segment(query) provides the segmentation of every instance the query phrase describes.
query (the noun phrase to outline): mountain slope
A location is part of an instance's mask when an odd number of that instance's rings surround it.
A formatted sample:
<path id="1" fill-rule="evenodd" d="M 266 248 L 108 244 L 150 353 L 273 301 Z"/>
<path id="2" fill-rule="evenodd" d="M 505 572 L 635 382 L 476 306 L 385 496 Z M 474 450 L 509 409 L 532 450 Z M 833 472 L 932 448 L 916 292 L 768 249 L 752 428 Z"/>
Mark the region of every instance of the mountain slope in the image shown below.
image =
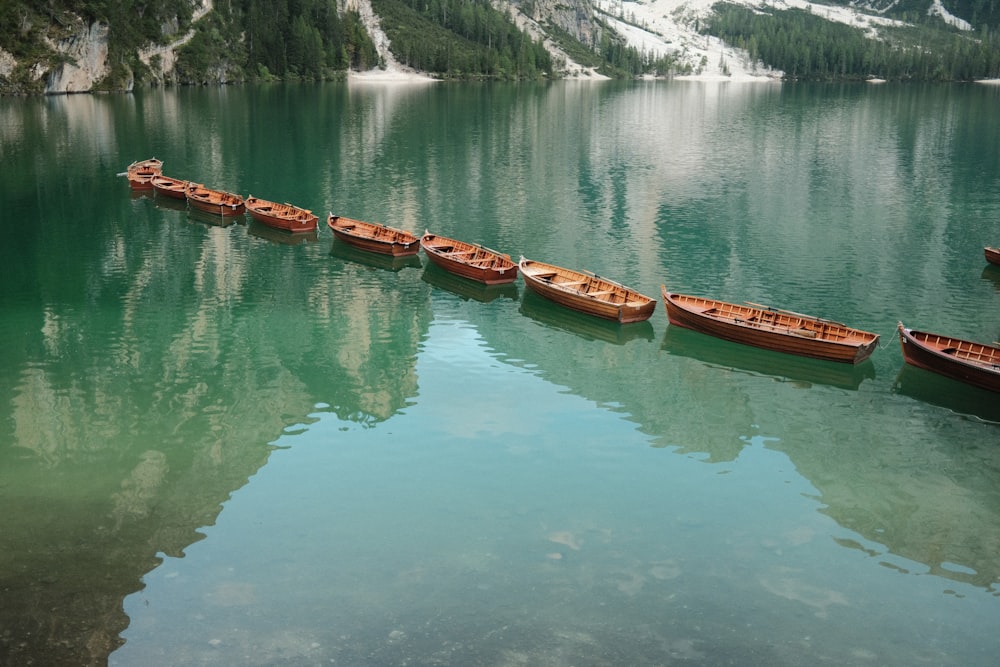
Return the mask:
<path id="1" fill-rule="evenodd" d="M 825 22 L 851 28 L 852 40 L 879 44 L 877 56 L 854 54 L 850 72 L 846 64 L 806 74 L 804 78 L 868 78 L 881 75 L 879 58 L 893 58 L 892 79 L 965 80 L 1000 75 L 1000 4 L 994 0 L 863 0 L 826 4 L 797 0 L 726 0 L 728 6 L 752 8 L 745 16 L 770 19 L 749 22 L 728 10 L 728 32 L 716 28 L 720 20 L 714 0 L 427 0 L 426 7 L 477 12 L 488 2 L 549 53 L 553 65 L 540 73 L 545 76 L 584 78 L 637 75 L 642 72 L 707 79 L 752 80 L 783 78 L 787 73 L 754 31 L 799 30 L 788 38 L 800 49 L 812 44 Z M 140 5 L 130 0 L 47 0 L 45 11 L 29 0 L 6 0 L 0 4 L 0 93 L 25 92 L 55 93 L 131 89 L 133 85 L 216 82 L 275 77 L 328 78 L 332 73 L 369 68 L 378 62 L 382 77 L 414 77 L 391 43 L 370 0 L 229 0 L 222 4 L 207 0 L 165 0 L 133 17 Z M 633 48 L 624 67 L 608 63 L 609 51 Z M 499 68 L 500 76 L 525 76 L 519 68 Z M 805 54 L 804 60 L 830 57 L 830 53 Z M 803 76 L 796 63 L 790 70 L 792 76 Z M 449 28 L 436 26 L 437 34 L 448 35 Z"/>
<path id="2" fill-rule="evenodd" d="M 781 77 L 784 73 L 753 60 L 745 49 L 735 47 L 703 33 L 703 29 L 719 0 L 648 0 L 628 2 L 621 0 L 594 0 L 595 9 L 605 16 L 609 24 L 635 47 L 677 55 L 679 61 L 690 69 L 689 78 L 744 80 Z M 910 24 L 898 17 L 914 14 L 930 21 L 936 18 L 942 25 L 969 32 L 974 28 L 969 21 L 954 15 L 944 7 L 941 0 L 922 0 L 923 10 L 904 10 L 899 0 L 883 2 L 831 4 L 810 2 L 806 0 L 725 0 L 731 4 L 744 5 L 758 11 L 802 10 L 829 21 L 853 27 L 872 39 L 879 39 L 886 28 L 905 28 Z"/>

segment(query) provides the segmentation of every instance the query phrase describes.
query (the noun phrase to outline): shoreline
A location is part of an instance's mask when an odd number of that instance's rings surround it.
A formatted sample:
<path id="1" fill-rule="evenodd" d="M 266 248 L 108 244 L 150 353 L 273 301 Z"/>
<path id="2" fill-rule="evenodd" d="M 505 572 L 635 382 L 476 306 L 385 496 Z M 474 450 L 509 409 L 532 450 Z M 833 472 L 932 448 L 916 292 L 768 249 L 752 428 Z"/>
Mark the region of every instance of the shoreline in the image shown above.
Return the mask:
<path id="1" fill-rule="evenodd" d="M 365 83 L 423 84 L 440 82 L 441 80 L 415 71 L 392 68 L 383 70 L 378 68 L 361 72 L 349 70 L 347 76 L 347 81 L 355 83 Z"/>

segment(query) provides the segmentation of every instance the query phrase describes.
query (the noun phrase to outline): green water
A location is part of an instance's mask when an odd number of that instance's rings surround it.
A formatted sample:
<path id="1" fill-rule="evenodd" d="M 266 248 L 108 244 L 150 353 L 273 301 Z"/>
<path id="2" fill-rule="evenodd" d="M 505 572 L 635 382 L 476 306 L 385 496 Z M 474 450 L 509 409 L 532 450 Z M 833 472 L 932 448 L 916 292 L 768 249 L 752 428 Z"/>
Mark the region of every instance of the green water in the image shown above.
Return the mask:
<path id="1" fill-rule="evenodd" d="M 563 82 L 552 85 L 330 85 L 193 88 L 122 95 L 0 100 L 0 266 L 0 664 L 342 665 L 993 664 L 1000 638 L 1000 398 L 902 365 L 895 323 L 986 342 L 1000 339 L 1000 272 L 985 265 L 982 246 L 1000 244 L 1000 86 L 842 86 Z M 300 206 L 481 243 L 518 256 L 594 271 L 657 297 L 661 283 L 679 292 L 767 304 L 840 320 L 883 336 L 871 361 L 854 368 L 753 350 L 668 327 L 661 303 L 649 322 L 621 327 L 568 312 L 514 286 L 486 289 L 441 273 L 421 258 L 392 262 L 345 248 L 325 229 L 298 240 L 244 219 L 226 226 L 156 197 L 132 195 L 119 171 L 153 155 L 169 175 Z"/>

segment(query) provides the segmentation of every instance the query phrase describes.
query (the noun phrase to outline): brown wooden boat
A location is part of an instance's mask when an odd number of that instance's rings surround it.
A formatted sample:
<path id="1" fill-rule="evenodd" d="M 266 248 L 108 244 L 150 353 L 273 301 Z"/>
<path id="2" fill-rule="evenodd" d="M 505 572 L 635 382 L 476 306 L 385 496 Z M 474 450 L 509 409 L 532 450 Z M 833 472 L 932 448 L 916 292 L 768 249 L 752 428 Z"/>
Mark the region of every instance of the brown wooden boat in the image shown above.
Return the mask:
<path id="1" fill-rule="evenodd" d="M 585 271 L 577 271 L 520 257 L 519 268 L 527 287 L 539 295 L 563 306 L 605 319 L 615 320 L 621 323 L 640 322 L 648 319 L 655 309 L 656 300 L 618 283 Z"/>
<path id="2" fill-rule="evenodd" d="M 432 234 L 426 231 L 420 240 L 420 245 L 431 262 L 451 273 L 488 285 L 504 284 L 517 280 L 518 266 L 509 256 L 482 246 Z"/>
<path id="3" fill-rule="evenodd" d="M 986 246 L 984 249 L 985 256 L 988 262 L 995 265 L 1000 265 L 1000 248 L 990 247 Z"/>
<path id="4" fill-rule="evenodd" d="M 987 345 L 942 335 L 907 329 L 901 321 L 897 324 L 904 360 L 909 364 L 978 387 L 1000 393 L 1000 345 Z"/>
<path id="5" fill-rule="evenodd" d="M 157 174 L 151 178 L 151 184 L 155 194 L 182 200 L 186 200 L 186 189 L 188 182 L 161 174 Z"/>
<path id="6" fill-rule="evenodd" d="M 246 208 L 252 217 L 265 225 L 295 233 L 316 231 L 318 223 L 318 217 L 310 211 L 287 203 L 278 203 L 265 200 L 249 195 L 245 201 Z"/>
<path id="7" fill-rule="evenodd" d="M 163 162 L 155 157 L 150 159 L 134 162 L 129 165 L 125 174 L 132 190 L 149 190 L 154 189 L 150 179 L 161 173 Z"/>
<path id="8" fill-rule="evenodd" d="M 390 227 L 377 223 L 371 223 L 335 215 L 330 213 L 327 221 L 328 225 L 337 239 L 360 249 L 377 253 L 395 256 L 404 256 L 417 254 L 420 248 L 419 239 L 414 235 L 403 230 Z"/>
<path id="9" fill-rule="evenodd" d="M 224 191 L 207 188 L 203 185 L 189 182 L 185 190 L 187 201 L 196 209 L 212 214 L 227 217 L 242 215 L 245 211 L 245 203 L 242 196 Z"/>
<path id="10" fill-rule="evenodd" d="M 796 355 L 845 363 L 860 363 L 869 357 L 876 348 L 879 340 L 878 335 L 849 327 L 839 322 L 755 304 L 738 305 L 712 299 L 670 293 L 661 285 L 662 293 L 670 324 L 691 329 L 703 333 L 735 342 Z"/>

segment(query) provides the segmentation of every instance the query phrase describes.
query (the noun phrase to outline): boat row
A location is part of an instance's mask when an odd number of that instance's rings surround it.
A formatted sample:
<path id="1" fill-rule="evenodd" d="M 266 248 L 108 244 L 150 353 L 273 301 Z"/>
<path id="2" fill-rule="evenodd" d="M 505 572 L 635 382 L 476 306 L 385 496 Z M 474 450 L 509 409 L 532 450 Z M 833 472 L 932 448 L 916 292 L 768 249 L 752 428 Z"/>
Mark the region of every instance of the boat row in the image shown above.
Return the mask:
<path id="1" fill-rule="evenodd" d="M 363 251 L 396 257 L 414 256 L 421 250 L 438 267 L 459 277 L 487 285 L 500 285 L 514 282 L 520 273 L 528 289 L 556 304 L 592 316 L 625 324 L 649 320 L 658 301 L 618 282 L 584 270 L 575 270 L 522 257 L 515 263 L 509 255 L 483 246 L 426 232 L 420 237 L 401 229 L 331 214 L 327 218 L 327 224 L 336 239 Z M 879 346 L 879 335 L 828 319 L 750 302 L 736 304 L 710 298 L 674 293 L 660 286 L 669 324 L 740 344 L 809 358 L 856 365 L 867 360 Z M 900 322 L 897 329 L 905 363 L 987 390 L 1000 392 L 1000 343 L 989 345 L 907 328 Z M 287 220 L 303 211 L 312 217 L 314 231 L 316 217 L 303 209 L 248 197 L 244 206 L 260 222 L 293 232 L 298 229 Z M 142 178 L 155 190 L 162 179 L 159 161 L 144 161 L 129 166 L 129 180 L 134 190 Z M 204 186 L 187 182 L 163 183 L 164 194 L 182 192 L 192 205 L 207 211 L 208 204 L 202 204 Z M 217 208 L 209 211 L 224 215 L 244 204 L 243 200 L 222 199 L 216 191 L 207 190 Z M 986 247 L 986 257 L 990 262 L 1000 264 L 1000 249 Z"/>
<path id="2" fill-rule="evenodd" d="M 649 318 L 656 307 L 656 300 L 616 282 L 587 271 L 574 270 L 521 257 L 519 262 L 514 262 L 509 255 L 483 246 L 426 232 L 421 238 L 403 230 L 335 215 L 331 212 L 326 221 L 335 238 L 363 250 L 397 257 L 416 254 L 421 249 L 431 262 L 452 274 L 487 285 L 499 285 L 514 282 L 520 273 L 529 289 L 560 305 L 598 317 L 623 323 L 641 322 Z"/>
<path id="3" fill-rule="evenodd" d="M 162 161 L 153 158 L 130 164 L 125 174 L 133 191 L 152 191 L 158 195 L 187 202 L 191 207 L 208 214 L 228 218 L 242 215 L 247 212 L 255 219 L 268 226 L 293 233 L 316 232 L 319 218 L 309 210 L 286 203 L 274 202 L 249 195 L 245 198 L 240 195 L 223 190 L 209 188 L 202 184 L 166 176 L 162 172 Z"/>

